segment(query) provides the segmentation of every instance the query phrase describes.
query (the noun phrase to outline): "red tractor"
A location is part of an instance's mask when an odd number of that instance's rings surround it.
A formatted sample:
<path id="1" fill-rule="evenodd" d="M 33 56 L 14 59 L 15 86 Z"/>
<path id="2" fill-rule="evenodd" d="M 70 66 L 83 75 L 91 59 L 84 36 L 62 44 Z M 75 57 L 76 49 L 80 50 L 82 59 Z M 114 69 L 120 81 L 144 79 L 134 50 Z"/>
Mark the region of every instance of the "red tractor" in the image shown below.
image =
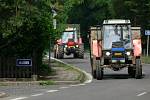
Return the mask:
<path id="1" fill-rule="evenodd" d="M 74 58 L 84 58 L 84 43 L 83 45 L 82 40 L 80 34 L 80 25 L 78 24 L 68 24 L 65 30 L 65 31 L 62 32 L 61 39 L 57 40 L 57 44 L 55 44 L 54 49 L 54 57 L 60 59 L 64 58 L 64 54 L 69 55 L 73 54 Z"/>

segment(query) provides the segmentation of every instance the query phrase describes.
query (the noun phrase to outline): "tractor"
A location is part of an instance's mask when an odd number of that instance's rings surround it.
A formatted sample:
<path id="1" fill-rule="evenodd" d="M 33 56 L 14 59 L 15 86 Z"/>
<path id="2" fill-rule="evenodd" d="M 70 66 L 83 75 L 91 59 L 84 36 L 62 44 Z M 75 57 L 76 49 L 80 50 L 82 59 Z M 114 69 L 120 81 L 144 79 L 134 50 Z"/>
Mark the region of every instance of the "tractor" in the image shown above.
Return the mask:
<path id="1" fill-rule="evenodd" d="M 54 46 L 54 57 L 58 59 L 60 59 L 64 58 L 64 54 L 66 54 L 68 56 L 72 54 L 73 54 L 74 58 L 79 58 L 83 59 L 84 57 L 84 43 L 83 45 L 82 40 L 80 34 L 80 25 L 78 24 L 67 24 L 67 26 L 65 30 L 66 31 L 63 31 L 61 35 L 61 39 L 57 40 L 57 42 Z"/>
<path id="2" fill-rule="evenodd" d="M 140 27 L 131 27 L 131 23 L 130 20 L 118 19 L 111 19 L 107 20 L 104 20 L 102 25 L 91 26 L 90 29 L 89 33 L 90 49 L 90 55 L 92 74 L 93 78 L 97 79 L 98 80 L 102 80 L 104 75 L 104 70 L 105 68 L 109 68 L 113 70 L 114 71 L 119 71 L 124 68 L 128 68 L 128 74 L 132 77 L 139 79 L 142 78 L 142 72 L 141 55 L 142 50 L 141 43 L 141 31 Z"/>

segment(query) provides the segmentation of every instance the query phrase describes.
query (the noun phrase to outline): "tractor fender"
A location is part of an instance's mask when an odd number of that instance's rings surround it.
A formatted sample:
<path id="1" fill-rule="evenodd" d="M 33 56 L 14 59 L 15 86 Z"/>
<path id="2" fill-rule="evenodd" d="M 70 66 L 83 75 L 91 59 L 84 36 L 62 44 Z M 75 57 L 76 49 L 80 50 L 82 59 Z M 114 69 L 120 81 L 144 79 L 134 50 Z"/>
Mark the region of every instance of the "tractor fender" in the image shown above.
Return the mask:
<path id="1" fill-rule="evenodd" d="M 134 48 L 133 53 L 134 51 L 134 57 L 140 57 L 142 53 L 142 52 L 141 39 L 135 39 L 134 41 L 133 39 L 133 44 Z"/>
<path id="2" fill-rule="evenodd" d="M 101 57 L 102 55 L 102 42 L 100 41 L 98 42 L 97 40 L 93 40 L 92 43 L 92 47 L 93 51 L 92 49 L 92 54 L 96 57 Z"/>

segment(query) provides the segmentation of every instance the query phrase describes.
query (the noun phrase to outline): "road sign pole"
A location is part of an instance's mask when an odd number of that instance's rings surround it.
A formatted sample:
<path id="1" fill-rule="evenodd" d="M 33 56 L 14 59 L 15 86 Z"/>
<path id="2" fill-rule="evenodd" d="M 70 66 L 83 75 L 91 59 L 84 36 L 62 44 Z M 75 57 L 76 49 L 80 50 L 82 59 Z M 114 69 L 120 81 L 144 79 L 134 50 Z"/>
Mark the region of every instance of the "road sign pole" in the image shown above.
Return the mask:
<path id="1" fill-rule="evenodd" d="M 147 37 L 147 56 L 149 56 L 149 42 L 150 30 L 145 30 L 145 34 Z"/>
<path id="2" fill-rule="evenodd" d="M 147 41 L 147 57 L 149 54 L 149 36 L 148 34 Z"/>

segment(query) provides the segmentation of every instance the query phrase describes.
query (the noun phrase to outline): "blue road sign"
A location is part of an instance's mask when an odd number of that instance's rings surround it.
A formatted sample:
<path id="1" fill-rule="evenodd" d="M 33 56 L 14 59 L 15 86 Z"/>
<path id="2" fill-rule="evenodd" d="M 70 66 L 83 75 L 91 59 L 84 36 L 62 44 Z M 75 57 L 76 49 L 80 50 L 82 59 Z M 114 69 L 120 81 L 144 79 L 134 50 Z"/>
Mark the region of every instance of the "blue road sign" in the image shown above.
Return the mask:
<path id="1" fill-rule="evenodd" d="M 32 60 L 30 59 L 17 59 L 16 62 L 16 66 L 32 66 Z"/>
<path id="2" fill-rule="evenodd" d="M 145 30 L 145 35 L 150 35 L 150 30 Z"/>

